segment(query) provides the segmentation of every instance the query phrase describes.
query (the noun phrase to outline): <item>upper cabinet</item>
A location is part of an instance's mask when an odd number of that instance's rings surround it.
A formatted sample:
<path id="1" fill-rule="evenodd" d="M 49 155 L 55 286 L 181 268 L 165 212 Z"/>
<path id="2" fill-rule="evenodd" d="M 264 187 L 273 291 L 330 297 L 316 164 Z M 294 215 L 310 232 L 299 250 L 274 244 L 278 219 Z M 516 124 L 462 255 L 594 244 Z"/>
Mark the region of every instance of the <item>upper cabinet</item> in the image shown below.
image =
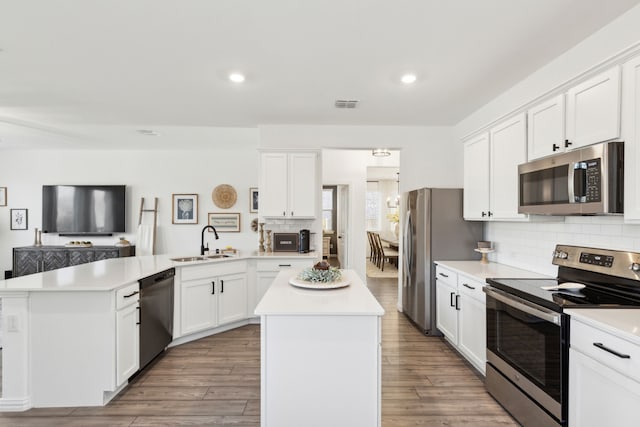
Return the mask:
<path id="1" fill-rule="evenodd" d="M 532 160 L 547 156 L 551 154 L 563 152 L 565 149 L 565 95 L 562 94 L 543 102 L 528 110 L 527 116 L 528 128 L 528 142 L 527 146 L 528 150 L 528 160 Z"/>
<path id="2" fill-rule="evenodd" d="M 261 170 L 259 210 L 260 216 L 266 218 L 290 218 L 311 219 L 316 217 L 316 201 L 319 197 L 318 170 L 318 152 L 303 151 L 299 152 L 266 151 L 261 153 Z"/>
<path id="3" fill-rule="evenodd" d="M 569 89 L 567 93 L 567 116 L 566 143 L 569 149 L 581 147 L 595 143 L 616 139 L 620 137 L 620 115 L 621 101 L 620 78 L 620 67 L 616 66 Z"/>
<path id="4" fill-rule="evenodd" d="M 636 221 L 640 221 L 640 186 L 636 184 L 640 182 L 640 169 L 638 166 L 640 163 L 640 56 L 625 63 L 623 67 L 623 85 L 624 89 L 623 100 L 622 135 L 625 142 L 625 183 L 624 212 L 625 220 Z"/>
<path id="5" fill-rule="evenodd" d="M 468 220 L 526 220 L 528 215 L 518 214 L 518 165 L 526 161 L 526 118 L 524 114 L 519 114 L 491 128 L 488 133 L 484 133 L 466 142 L 464 148 L 464 218 Z"/>

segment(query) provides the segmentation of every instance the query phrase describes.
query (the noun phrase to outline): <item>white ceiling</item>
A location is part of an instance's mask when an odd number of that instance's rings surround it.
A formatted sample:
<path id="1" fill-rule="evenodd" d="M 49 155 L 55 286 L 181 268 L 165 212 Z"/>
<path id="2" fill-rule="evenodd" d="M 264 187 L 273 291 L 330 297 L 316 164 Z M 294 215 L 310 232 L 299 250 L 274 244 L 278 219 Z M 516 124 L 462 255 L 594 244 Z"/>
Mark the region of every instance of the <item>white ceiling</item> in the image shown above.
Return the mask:
<path id="1" fill-rule="evenodd" d="M 0 0 L 0 141 L 10 141 L 26 130 L 61 136 L 85 126 L 130 126 L 134 129 L 161 127 L 255 127 L 262 124 L 412 125 L 453 125 L 506 89 L 640 2 L 634 0 L 191 0 Z M 361 105 L 351 110 L 334 109 L 335 99 L 358 99 Z M 230 71 L 245 72 L 248 81 L 238 86 L 226 80 Z M 419 80 L 409 87 L 398 81 L 405 72 L 414 72 Z"/>

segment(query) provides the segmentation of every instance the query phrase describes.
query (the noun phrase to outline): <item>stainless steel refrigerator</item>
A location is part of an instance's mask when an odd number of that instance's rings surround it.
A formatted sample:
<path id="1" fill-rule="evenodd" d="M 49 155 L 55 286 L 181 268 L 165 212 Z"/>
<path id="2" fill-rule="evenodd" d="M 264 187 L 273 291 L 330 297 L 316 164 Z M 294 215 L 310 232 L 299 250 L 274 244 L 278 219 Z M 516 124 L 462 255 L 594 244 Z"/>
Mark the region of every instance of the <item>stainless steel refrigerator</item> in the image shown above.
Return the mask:
<path id="1" fill-rule="evenodd" d="M 403 202 L 403 276 L 402 303 L 403 311 L 410 320 L 427 335 L 442 335 L 436 328 L 436 302 L 435 269 L 434 260 L 472 260 L 481 258 L 475 250 L 478 241 L 482 240 L 483 226 L 481 222 L 464 221 L 463 216 L 463 189 L 435 189 L 425 188 L 408 192 Z"/>

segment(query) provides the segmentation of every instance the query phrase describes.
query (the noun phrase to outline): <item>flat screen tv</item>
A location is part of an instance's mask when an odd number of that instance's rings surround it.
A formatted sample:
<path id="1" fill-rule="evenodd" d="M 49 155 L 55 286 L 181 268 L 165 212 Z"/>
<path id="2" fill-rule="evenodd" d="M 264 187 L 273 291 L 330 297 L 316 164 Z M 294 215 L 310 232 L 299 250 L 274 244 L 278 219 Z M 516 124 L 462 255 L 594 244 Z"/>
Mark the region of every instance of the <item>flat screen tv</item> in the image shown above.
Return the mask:
<path id="1" fill-rule="evenodd" d="M 122 185 L 44 185 L 43 190 L 43 201 L 42 230 L 46 233 L 57 233 L 69 235 L 108 235 L 114 233 L 125 232 L 125 223 L 126 211 L 125 200 L 126 186 Z"/>

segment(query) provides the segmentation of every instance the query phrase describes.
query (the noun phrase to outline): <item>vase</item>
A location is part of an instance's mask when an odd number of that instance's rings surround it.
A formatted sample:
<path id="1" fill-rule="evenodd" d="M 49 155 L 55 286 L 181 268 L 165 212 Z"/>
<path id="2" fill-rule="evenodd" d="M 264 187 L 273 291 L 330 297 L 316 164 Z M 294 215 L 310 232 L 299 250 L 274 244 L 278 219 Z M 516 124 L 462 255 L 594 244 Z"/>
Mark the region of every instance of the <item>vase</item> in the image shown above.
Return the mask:
<path id="1" fill-rule="evenodd" d="M 395 223 L 393 232 L 394 232 L 395 237 L 398 238 L 399 238 L 399 223 Z"/>

